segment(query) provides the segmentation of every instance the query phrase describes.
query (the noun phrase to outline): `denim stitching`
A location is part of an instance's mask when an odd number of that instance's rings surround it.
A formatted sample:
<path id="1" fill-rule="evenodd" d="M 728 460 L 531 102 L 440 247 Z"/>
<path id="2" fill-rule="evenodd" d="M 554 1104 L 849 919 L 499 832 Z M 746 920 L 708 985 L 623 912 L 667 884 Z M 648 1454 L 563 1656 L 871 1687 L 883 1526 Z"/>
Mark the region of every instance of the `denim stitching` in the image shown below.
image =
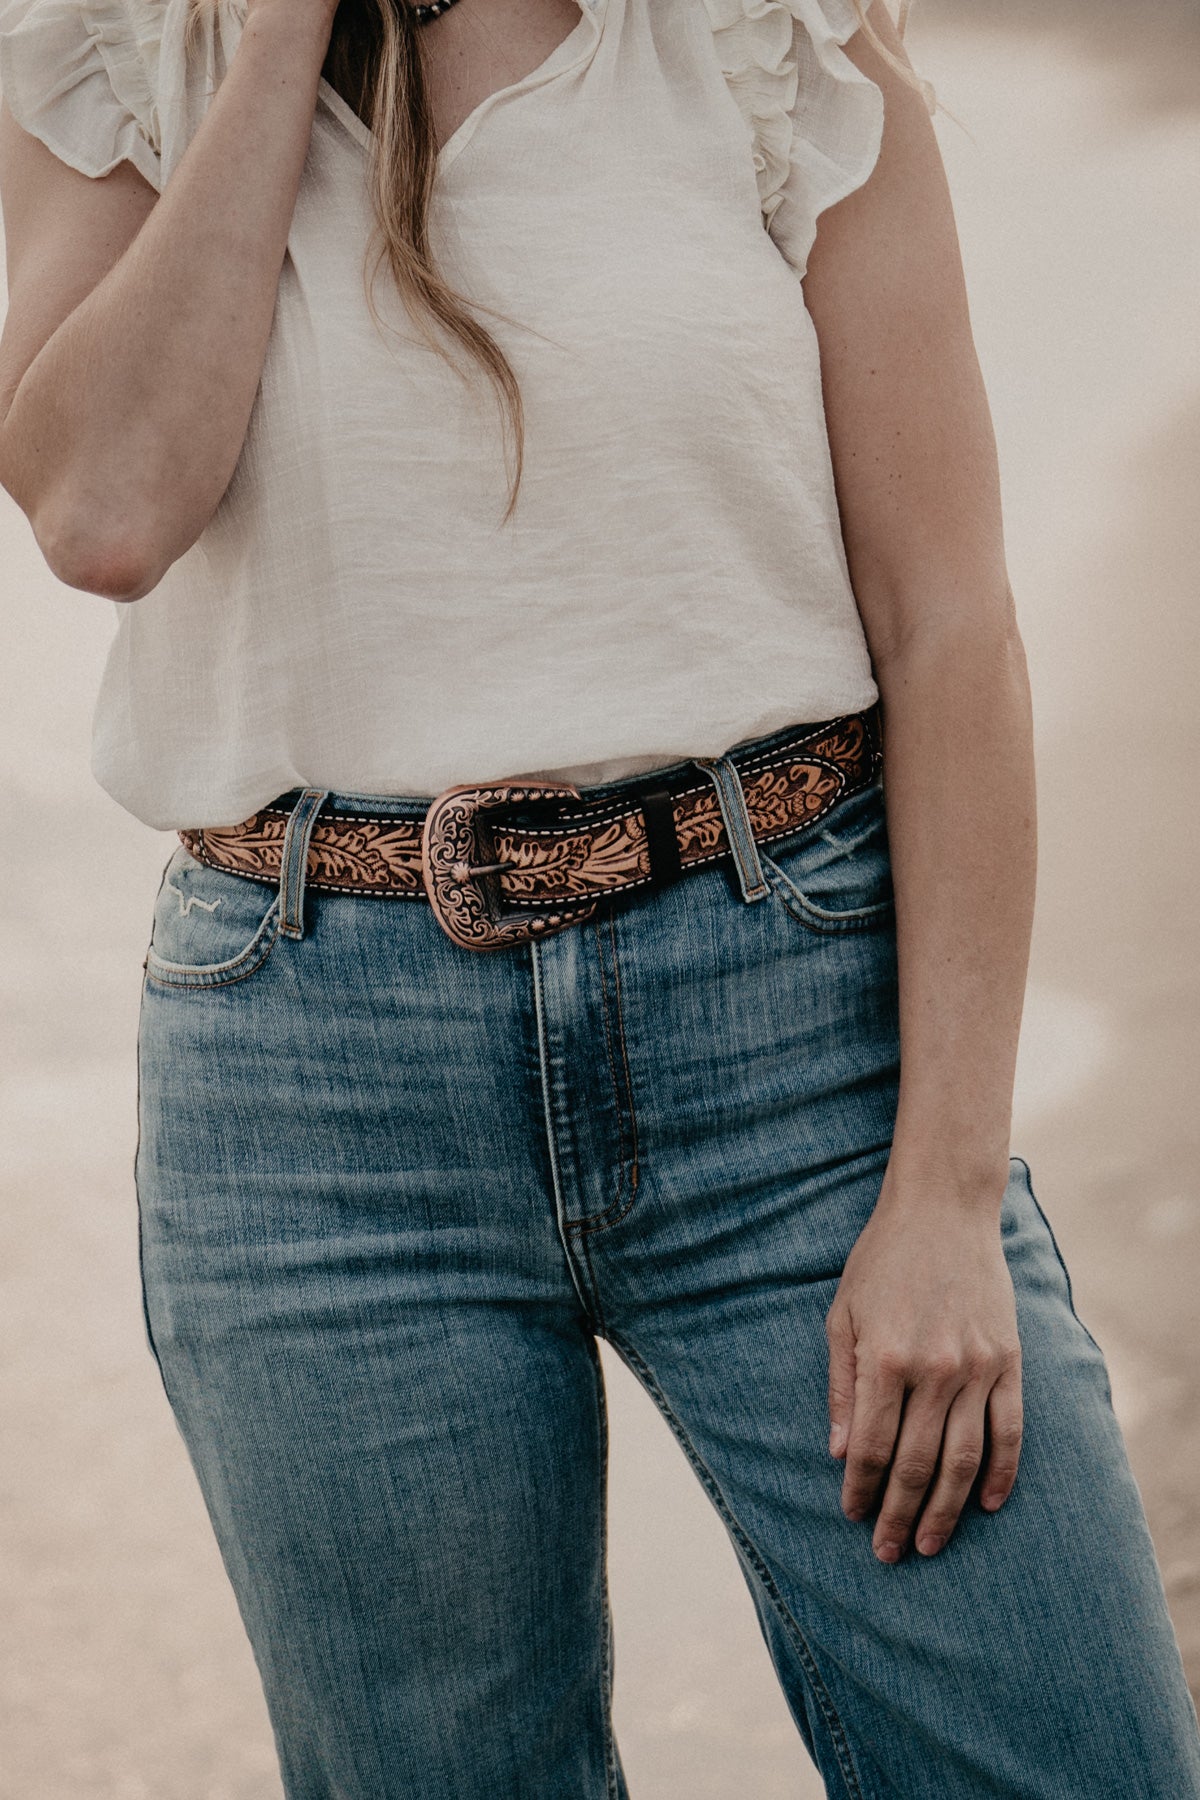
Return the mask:
<path id="1" fill-rule="evenodd" d="M 608 1338 L 608 1328 L 593 1263 L 591 1257 L 591 1246 L 587 1233 L 594 1228 L 586 1226 L 580 1230 L 578 1238 L 578 1253 L 588 1288 L 591 1295 L 590 1314 L 594 1322 L 596 1333 L 603 1338 Z"/>
<path id="2" fill-rule="evenodd" d="M 624 1112 L 620 1094 L 614 1057 L 607 977 L 599 920 L 594 918 L 593 924 L 600 977 L 600 988 L 606 1056 L 610 1075 L 617 1128 L 618 1172 L 615 1198 L 608 1208 L 603 1209 L 603 1213 L 610 1213 L 620 1206 L 625 1190 L 627 1162 L 626 1135 Z M 633 1182 L 636 1183 L 636 1162 L 633 1166 Z M 603 1214 L 589 1215 L 594 1220 Z M 586 1222 L 578 1219 L 575 1224 Z"/>
<path id="3" fill-rule="evenodd" d="M 556 1223 L 569 1273 L 585 1317 L 595 1319 L 595 1309 L 582 1285 L 568 1238 L 568 1228 L 565 1217 L 565 1197 L 563 1192 L 550 1086 L 543 987 L 539 944 L 532 942 L 529 947 L 538 1051 L 539 1074 L 547 1148 L 550 1165 L 552 1199 Z"/>
<path id="4" fill-rule="evenodd" d="M 224 963 L 192 967 L 168 963 L 155 956 L 152 947 L 148 949 L 143 966 L 148 979 L 156 985 L 178 990 L 219 988 L 234 984 L 249 977 L 265 962 L 279 938 L 277 903 L 273 902 L 246 948 L 235 957 Z"/>
<path id="5" fill-rule="evenodd" d="M 637 1116 L 633 1095 L 624 1024 L 618 949 L 613 911 L 610 907 L 608 914 L 609 935 L 612 953 L 612 966 L 615 1000 L 615 1015 L 630 1123 L 631 1147 L 631 1170 L 632 1188 L 636 1190 L 639 1174 Z"/>
<path id="6" fill-rule="evenodd" d="M 743 787 L 737 768 L 728 758 L 696 759 L 707 771 L 715 791 L 743 900 L 748 903 L 767 897 L 770 887 L 763 870 Z"/>
<path id="7" fill-rule="evenodd" d="M 606 1211 L 568 1222 L 568 1229 L 578 1233 L 582 1238 L 589 1234 L 620 1222 L 632 1208 L 636 1195 L 632 1191 L 618 1211 L 611 1207 Z"/>
<path id="8" fill-rule="evenodd" d="M 280 898 L 280 931 L 287 937 L 298 941 L 304 937 L 304 906 L 309 844 L 317 818 L 328 796 L 328 791 L 311 788 L 305 790 L 290 814 L 282 848 L 279 882 Z"/>
<path id="9" fill-rule="evenodd" d="M 586 1233 L 617 1223 L 628 1214 L 637 1196 L 639 1172 L 636 1114 L 633 1103 L 620 1000 L 620 980 L 612 915 L 610 910 L 608 920 L 612 945 L 616 1027 L 624 1073 L 625 1101 L 629 1116 L 629 1147 L 627 1156 L 620 1088 L 613 1052 L 606 974 L 598 920 L 594 925 L 601 976 L 601 997 L 604 1015 L 606 1047 L 618 1124 L 618 1152 L 621 1164 L 616 1199 L 602 1211 L 567 1221 L 571 1230 Z M 627 1161 L 630 1175 L 628 1197 L 623 1199 Z"/>
<path id="10" fill-rule="evenodd" d="M 765 853 L 762 862 L 777 878 L 773 885 L 777 897 L 792 917 L 816 935 L 836 935 L 840 933 L 869 929 L 874 922 L 882 922 L 894 909 L 894 897 L 864 907 L 834 913 L 821 908 L 805 896 L 787 874 Z"/>
<path id="11" fill-rule="evenodd" d="M 819 1706 L 832 1741 L 839 1768 L 849 1800 L 868 1800 L 855 1768 L 847 1734 L 809 1646 L 760 1553 L 739 1521 L 644 1360 L 623 1338 L 609 1331 L 608 1340 L 624 1355 L 641 1376 L 706 1491 L 762 1583 L 789 1636 Z"/>

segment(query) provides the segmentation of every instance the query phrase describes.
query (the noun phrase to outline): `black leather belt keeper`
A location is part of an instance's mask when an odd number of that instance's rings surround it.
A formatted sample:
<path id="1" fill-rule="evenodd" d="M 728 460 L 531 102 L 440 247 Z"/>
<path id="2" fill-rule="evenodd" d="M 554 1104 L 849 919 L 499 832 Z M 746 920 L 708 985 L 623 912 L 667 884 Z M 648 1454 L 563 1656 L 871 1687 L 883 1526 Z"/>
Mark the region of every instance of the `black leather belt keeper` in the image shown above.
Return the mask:
<path id="1" fill-rule="evenodd" d="M 680 878 L 683 872 L 678 837 L 675 825 L 672 794 L 665 788 L 657 788 L 640 794 L 639 798 L 644 818 L 652 888 L 664 887 Z"/>

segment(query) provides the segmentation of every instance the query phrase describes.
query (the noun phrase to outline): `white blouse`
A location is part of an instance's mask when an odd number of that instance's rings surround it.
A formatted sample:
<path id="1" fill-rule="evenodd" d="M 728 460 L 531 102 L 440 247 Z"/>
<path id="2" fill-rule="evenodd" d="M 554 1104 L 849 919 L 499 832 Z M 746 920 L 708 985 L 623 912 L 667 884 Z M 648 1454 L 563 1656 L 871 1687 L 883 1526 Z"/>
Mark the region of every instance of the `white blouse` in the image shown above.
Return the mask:
<path id="1" fill-rule="evenodd" d="M 580 21 L 538 70 L 479 104 L 440 151 L 431 222 L 432 247 L 457 290 L 506 316 L 483 315 L 521 381 L 527 430 L 523 487 L 510 523 L 500 413 L 483 372 L 467 383 L 424 345 L 385 274 L 375 284 L 386 337 L 371 322 L 361 273 L 371 218 L 364 172 L 370 131 L 322 79 L 262 378 L 235 476 L 205 531 L 146 598 L 121 606 L 95 712 L 93 772 L 116 801 L 155 828 L 231 824 L 299 784 L 351 794 L 433 795 L 449 784 L 522 774 L 600 783 L 872 703 L 877 692 L 846 565 L 822 404 L 817 340 L 800 286 L 820 212 L 865 182 L 879 154 L 883 96 L 839 48 L 860 23 L 851 0 L 580 0 Z M 70 166 L 96 177 L 128 158 L 160 192 L 183 154 L 239 41 L 245 0 L 222 0 L 184 51 L 189 0 L 0 0 L 0 87 L 15 118 Z"/>

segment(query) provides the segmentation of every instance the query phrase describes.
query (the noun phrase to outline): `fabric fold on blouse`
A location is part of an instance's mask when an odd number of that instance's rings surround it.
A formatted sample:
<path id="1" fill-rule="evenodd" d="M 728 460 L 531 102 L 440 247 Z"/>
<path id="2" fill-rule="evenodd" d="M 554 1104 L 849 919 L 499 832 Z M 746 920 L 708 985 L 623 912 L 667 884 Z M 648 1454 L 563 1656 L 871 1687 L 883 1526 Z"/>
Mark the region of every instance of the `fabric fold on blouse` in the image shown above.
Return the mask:
<path id="1" fill-rule="evenodd" d="M 864 184 L 877 162 L 882 140 L 883 97 L 879 88 L 852 63 L 841 48 L 863 23 L 852 0 L 703 0 L 713 29 L 715 47 L 730 90 L 746 122 L 765 226 L 797 274 L 804 275 L 820 213 Z"/>
<path id="2" fill-rule="evenodd" d="M 500 418 L 481 377 L 467 382 L 428 348 L 391 285 L 376 283 L 377 324 L 363 290 L 372 219 L 366 169 L 371 134 L 321 83 L 259 387 L 232 480 L 198 539 L 137 604 L 114 607 L 117 623 L 93 717 L 92 773 L 120 805 L 156 829 L 229 825 L 299 785 L 345 793 L 431 795 L 452 784 L 520 775 L 602 783 L 872 704 L 878 693 L 847 566 L 824 412 L 819 347 L 801 284 L 821 213 L 867 180 L 881 147 L 883 95 L 842 50 L 861 21 L 853 0 L 578 0 L 595 28 L 477 108 L 438 171 L 430 207 L 431 243 L 450 283 L 479 306 L 517 374 L 526 408 L 526 472 L 511 520 Z M 161 193 L 192 142 L 238 48 L 246 0 L 218 0 L 190 22 L 194 0 L 0 0 L 0 86 L 16 120 L 74 169 L 100 177 L 126 158 Z"/>
<path id="3" fill-rule="evenodd" d="M 842 47 L 862 24 L 854 0 L 703 0 L 727 85 L 746 122 L 764 224 L 793 268 L 803 276 L 820 213 L 864 184 L 877 161 L 882 137 L 883 99 L 879 89 L 844 55 Z M 0 0 L 0 87 L 18 123 L 78 171 L 95 178 L 127 158 L 158 191 L 164 182 L 159 90 L 179 62 L 190 6 L 183 0 Z M 245 17 L 244 0 L 226 0 L 202 16 L 196 38 L 214 75 L 213 34 L 239 28 Z"/>
<path id="4" fill-rule="evenodd" d="M 45 144 L 59 159 L 91 178 L 101 177 L 127 159 L 157 191 L 161 189 L 161 135 L 158 96 L 158 60 L 167 7 L 139 0 L 0 0 L 0 89 L 17 123 Z"/>

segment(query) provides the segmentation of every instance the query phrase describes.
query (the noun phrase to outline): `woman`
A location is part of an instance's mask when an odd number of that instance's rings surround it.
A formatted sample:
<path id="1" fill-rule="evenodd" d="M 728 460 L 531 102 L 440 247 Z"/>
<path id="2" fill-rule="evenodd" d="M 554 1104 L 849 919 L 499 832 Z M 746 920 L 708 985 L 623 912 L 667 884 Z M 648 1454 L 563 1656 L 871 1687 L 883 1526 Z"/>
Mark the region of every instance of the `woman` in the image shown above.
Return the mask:
<path id="1" fill-rule="evenodd" d="M 833 0 L 395 0 L 0 0 L 0 169 L 11 300 L 0 352 L 0 473 L 61 580 L 123 603 L 96 714 L 95 773 L 122 805 L 181 838 L 160 884 L 143 982 L 137 1175 L 146 1327 L 259 1662 L 289 1796 L 609 1798 L 627 1792 L 611 1728 L 600 1335 L 653 1394 L 733 1535 L 789 1705 L 832 1795 L 1200 1796 L 1200 1739 L 1099 1350 L 1082 1324 L 1025 1164 L 1009 1158 L 1010 1097 L 1032 904 L 1034 816 L 1027 682 L 1003 555 L 996 466 L 945 185 L 923 94 L 886 10 Z"/>

